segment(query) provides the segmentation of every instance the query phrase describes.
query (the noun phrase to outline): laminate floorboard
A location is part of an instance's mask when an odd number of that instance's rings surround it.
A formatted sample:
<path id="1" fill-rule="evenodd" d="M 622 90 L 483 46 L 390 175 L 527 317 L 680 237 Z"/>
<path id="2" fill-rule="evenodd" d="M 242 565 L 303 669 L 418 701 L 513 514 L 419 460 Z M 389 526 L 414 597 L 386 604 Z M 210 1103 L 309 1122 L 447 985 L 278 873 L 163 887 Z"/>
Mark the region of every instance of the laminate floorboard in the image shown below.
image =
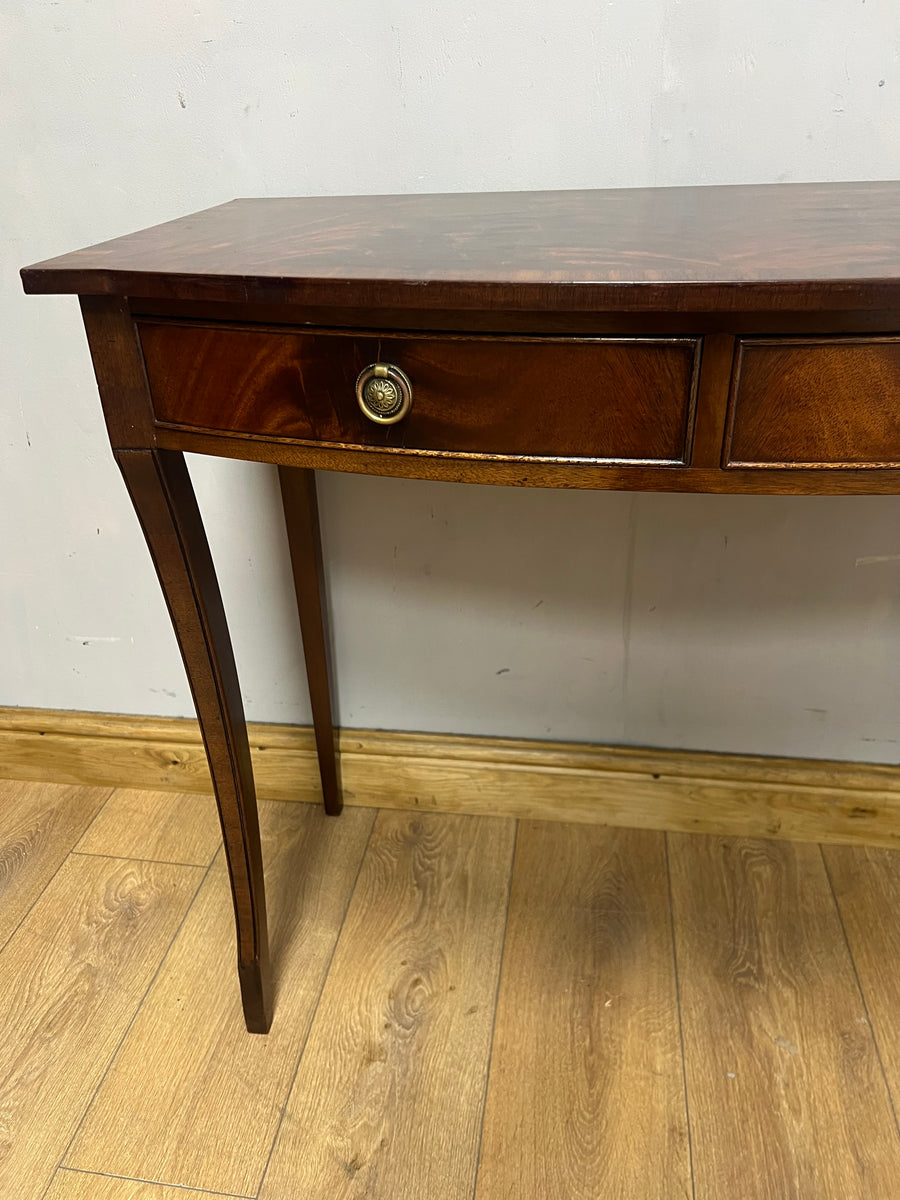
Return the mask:
<path id="1" fill-rule="evenodd" d="M 527 821 L 349 808 L 335 821 L 313 806 L 271 803 L 260 806 L 278 994 L 275 1021 L 267 1038 L 245 1033 L 237 988 L 231 901 L 222 857 L 208 867 L 113 856 L 126 851 L 209 861 L 213 832 L 193 796 L 176 797 L 169 808 L 152 793 L 0 782 L 0 930 L 14 931 L 0 953 L 0 1200 L 455 1200 L 899 1200 L 900 1142 L 892 1101 L 900 1092 L 900 852 Z"/>
<path id="2" fill-rule="evenodd" d="M 75 847 L 76 852 L 208 866 L 221 843 L 221 834 L 213 796 L 119 788 L 114 791 Z"/>
<path id="3" fill-rule="evenodd" d="M 825 846 L 823 853 L 866 1003 L 869 1017 L 893 1100 L 895 1115 L 900 1111 L 900 851 L 854 846 Z M 900 1195 L 899 1180 L 896 1194 Z"/>
<path id="4" fill-rule="evenodd" d="M 244 1028 L 236 975 L 231 897 L 223 857 L 217 860 L 110 1070 L 64 1163 L 68 1166 L 218 1192 L 256 1195 L 376 814 L 368 809 L 348 809 L 339 820 L 327 817 L 318 806 L 267 802 L 260 807 L 276 990 L 276 1013 L 269 1035 L 249 1035 Z"/>
<path id="5" fill-rule="evenodd" d="M 111 789 L 68 785 L 0 781 L 0 949 L 4 945 L 111 793 Z"/>
<path id="6" fill-rule="evenodd" d="M 669 834 L 670 862 L 696 1200 L 718 1200 L 726 1195 L 751 1200 L 890 1200 L 900 1194 L 900 1147 L 890 1099 L 818 846 L 795 843 Z"/>
<path id="7" fill-rule="evenodd" d="M 369 1200 L 470 1200 L 474 1181 L 515 829 L 512 820 L 380 811 L 261 1191 L 262 1200 L 344 1200 L 351 1197 Z"/>
<path id="8" fill-rule="evenodd" d="M 121 1038 L 125 1032 L 204 874 L 201 868 L 72 855 L 62 865 L 0 956 L 0 1197 L 31 1200 L 43 1193 Z"/>
<path id="9" fill-rule="evenodd" d="M 603 1196 L 633 1196 L 648 1200 L 683 1200 L 691 1196 L 691 1178 L 664 833 L 522 821 L 518 837 L 476 1196 L 477 1200 L 590 1200 Z"/>
<path id="10" fill-rule="evenodd" d="M 79 1172 L 67 1169 L 59 1169 L 52 1183 L 43 1200 L 217 1200 L 240 1200 L 218 1193 L 186 1189 L 109 1176 Z"/>

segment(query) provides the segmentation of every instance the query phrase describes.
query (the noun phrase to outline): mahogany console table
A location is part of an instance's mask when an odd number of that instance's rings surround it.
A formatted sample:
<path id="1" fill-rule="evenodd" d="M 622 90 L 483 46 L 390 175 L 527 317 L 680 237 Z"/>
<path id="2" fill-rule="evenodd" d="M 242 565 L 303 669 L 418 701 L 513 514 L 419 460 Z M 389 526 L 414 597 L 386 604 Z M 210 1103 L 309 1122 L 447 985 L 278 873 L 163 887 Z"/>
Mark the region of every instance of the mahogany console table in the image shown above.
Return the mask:
<path id="1" fill-rule="evenodd" d="M 241 200 L 27 268 L 22 273 L 26 292 L 79 294 L 112 448 L 140 519 L 177 635 L 200 721 L 222 822 L 236 913 L 239 975 L 247 1028 L 260 1033 L 270 1028 L 271 998 L 262 863 L 246 729 L 230 641 L 206 537 L 182 456 L 187 451 L 274 463 L 280 468 L 326 810 L 342 807 L 333 737 L 313 468 L 509 485 L 722 493 L 900 493 L 900 183 L 850 183 L 598 191 Z"/>

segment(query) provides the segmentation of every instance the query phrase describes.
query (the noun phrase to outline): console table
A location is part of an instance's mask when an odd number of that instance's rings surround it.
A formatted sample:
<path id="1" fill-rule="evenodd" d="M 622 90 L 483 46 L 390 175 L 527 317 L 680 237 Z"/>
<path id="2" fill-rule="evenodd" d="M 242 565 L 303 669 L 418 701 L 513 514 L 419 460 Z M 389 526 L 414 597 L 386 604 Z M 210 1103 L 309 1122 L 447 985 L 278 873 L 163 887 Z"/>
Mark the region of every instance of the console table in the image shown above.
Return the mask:
<path id="1" fill-rule="evenodd" d="M 185 451 L 275 463 L 280 471 L 326 810 L 337 815 L 342 803 L 334 744 L 314 469 L 512 485 L 721 493 L 900 493 L 900 182 L 593 191 L 239 200 L 22 270 L 26 292 L 79 294 L 109 436 L 155 564 L 192 688 L 217 798 L 234 897 L 240 985 L 248 1030 L 266 1032 L 272 1016 L 262 861 L 246 728 L 229 635 L 209 549 L 183 457 Z"/>

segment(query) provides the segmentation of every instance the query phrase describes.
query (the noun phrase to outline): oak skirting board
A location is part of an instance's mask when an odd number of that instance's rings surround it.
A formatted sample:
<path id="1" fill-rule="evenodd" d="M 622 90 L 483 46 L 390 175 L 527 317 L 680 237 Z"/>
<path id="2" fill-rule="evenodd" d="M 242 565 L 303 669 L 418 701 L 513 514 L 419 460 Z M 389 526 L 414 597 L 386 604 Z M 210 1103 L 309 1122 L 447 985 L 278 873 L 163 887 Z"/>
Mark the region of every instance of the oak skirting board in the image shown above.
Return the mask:
<path id="1" fill-rule="evenodd" d="M 646 828 L 900 847 L 900 770 L 892 766 L 448 735 L 344 730 L 339 739 L 345 802 L 368 806 L 522 817 Z M 212 788 L 197 724 L 195 720 L 0 707 L 0 778 L 208 793 Z M 258 795 L 263 799 L 319 801 L 316 761 L 311 728 L 251 723 L 249 730 Z"/>

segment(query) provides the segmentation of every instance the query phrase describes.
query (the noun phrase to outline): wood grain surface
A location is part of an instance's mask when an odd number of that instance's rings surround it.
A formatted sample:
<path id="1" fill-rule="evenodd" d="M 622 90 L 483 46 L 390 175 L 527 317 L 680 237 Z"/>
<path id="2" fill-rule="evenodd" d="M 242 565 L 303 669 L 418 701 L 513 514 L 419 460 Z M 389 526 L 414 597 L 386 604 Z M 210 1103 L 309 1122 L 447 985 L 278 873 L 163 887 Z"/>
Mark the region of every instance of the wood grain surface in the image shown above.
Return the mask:
<path id="1" fill-rule="evenodd" d="M 508 739 L 345 729 L 337 736 L 345 790 L 354 805 L 541 819 L 608 825 L 900 847 L 900 772 L 886 765 Z M 24 779 L 48 778 L 114 785 L 128 781 L 147 788 L 209 793 L 211 782 L 196 720 L 185 719 L 0 708 L 0 753 L 6 769 Z M 313 732 L 305 726 L 250 725 L 251 754 L 259 794 L 263 798 L 321 803 Z"/>
<path id="2" fill-rule="evenodd" d="M 695 421 L 691 450 L 691 468 L 714 469 L 721 467 L 723 441 L 735 350 L 736 339 L 731 333 L 711 332 L 702 339 L 702 353 Z"/>
<path id="3" fill-rule="evenodd" d="M 476 817 L 382 815 L 375 838 L 363 849 L 373 814 L 351 808 L 336 822 L 315 806 L 262 805 L 263 834 L 272 869 L 276 962 L 284 962 L 277 1019 L 266 1040 L 242 1032 L 237 987 L 223 995 L 216 963 L 229 949 L 227 880 L 221 859 L 196 892 L 203 868 L 70 854 L 0 956 L 0 1196 L 21 1200 L 199 1200 L 203 1196 L 271 1196 L 412 1200 L 554 1200 L 555 1196 L 645 1200 L 685 1196 L 685 1123 L 671 1069 L 672 1022 L 664 1017 L 678 982 L 696 1199 L 894 1200 L 900 1142 L 884 1078 L 898 1092 L 900 852 L 826 847 L 827 872 L 816 847 L 521 822 L 514 865 L 508 822 Z M 60 1167 L 79 1121 L 92 1168 Z M 159 1165 L 183 1169 L 188 1186 L 153 1181 Z M 283 1102 L 288 1106 L 267 1182 L 263 1174 Z M 132 1177 L 121 1176 L 123 1145 L 134 1150 Z M 670 844 L 671 918 L 662 852 Z M 352 894 L 342 935 L 336 928 Z"/>
<path id="4" fill-rule="evenodd" d="M 129 450 L 115 454 L 153 559 L 185 667 L 201 730 L 216 798 L 231 881 L 237 940 L 237 964 L 247 1028 L 256 1033 L 267 1033 L 272 1017 L 272 974 L 268 948 L 264 875 L 260 849 L 256 800 L 242 699 L 222 600 L 206 536 L 183 455 L 167 451 Z"/>
<path id="5" fill-rule="evenodd" d="M 75 852 L 82 853 L 208 866 L 221 843 L 221 836 L 214 800 L 181 793 L 120 788 L 114 791 L 75 847 Z"/>
<path id="6" fill-rule="evenodd" d="M 743 1200 L 860 1200 L 894 1196 L 900 1174 L 900 1145 L 890 1098 L 819 850 L 814 846 L 669 834 L 670 862 L 696 1200 L 738 1196 Z"/>
<path id="7" fill-rule="evenodd" d="M 405 307 L 415 284 L 415 306 L 425 308 L 682 310 L 897 307 L 900 296 L 900 248 L 896 220 L 900 183 L 866 182 L 467 194 L 243 199 L 26 268 L 22 273 L 26 291 L 104 293 L 189 300 Z"/>
<path id="8" fill-rule="evenodd" d="M 3 1116 L 0 1143 L 0 1196 L 32 1199 L 41 1195 L 93 1092 L 141 1000 L 203 876 L 202 868 L 74 855 L 65 861 L 0 956 L 0 1112 Z"/>
<path id="9" fill-rule="evenodd" d="M 472 1195 L 515 830 L 512 821 L 380 813 L 260 1194 L 263 1200 L 345 1200 L 350 1197 L 370 1200 L 467 1199 Z"/>
<path id="10" fill-rule="evenodd" d="M 42 1200 L 215 1200 L 217 1193 L 202 1192 L 89 1173 L 61 1169 L 56 1174 L 50 1188 Z M 222 1200 L 232 1200 L 226 1196 Z"/>
<path id="11" fill-rule="evenodd" d="M 900 949 L 900 853 L 873 847 L 829 847 L 823 847 L 824 858 L 865 999 L 869 1016 L 896 1112 L 900 1113 Z"/>
<path id="12" fill-rule="evenodd" d="M 691 1173 L 664 839 L 660 834 L 522 821 L 518 837 L 475 1200 L 594 1200 L 599 1196 L 639 1196 L 647 1200 L 684 1200 L 691 1196 Z"/>
<path id="13" fill-rule="evenodd" d="M 213 311 L 201 301 L 180 301 L 128 296 L 127 307 L 134 317 L 162 317 L 180 320 L 215 320 L 354 330 L 390 330 L 406 332 L 493 333 L 503 334 L 631 337 L 651 333 L 655 336 L 699 336 L 710 334 L 772 336 L 774 326 L 786 336 L 883 333 L 894 334 L 897 330 L 896 310 L 845 308 L 811 311 L 780 311 L 775 315 L 763 311 L 727 310 L 688 312 L 672 309 L 649 311 L 578 311 L 489 309 L 467 310 L 416 308 L 415 289 L 410 289 L 404 308 L 380 306 L 376 309 L 299 304 L 216 301 Z"/>
<path id="14" fill-rule="evenodd" d="M 757 495 L 883 495 L 900 494 L 900 469 L 839 467 L 833 469 L 762 467 L 685 467 L 677 465 L 607 465 L 593 461 L 490 458 L 434 451 L 399 452 L 373 448 L 344 447 L 238 434 L 201 432 L 185 427 L 156 426 L 156 445 L 170 449 L 284 466 L 450 482 L 473 482 L 491 485 L 633 491 Z"/>
<path id="15" fill-rule="evenodd" d="M 0 948 L 4 945 L 62 863 L 84 830 L 109 797 L 111 789 L 46 783 L 28 785 L 3 779 L 0 783 Z"/>
<path id="16" fill-rule="evenodd" d="M 374 819 L 372 811 L 349 810 L 340 821 L 332 821 L 314 807 L 270 804 L 263 808 L 265 847 L 272 904 L 272 938 L 277 969 L 278 1014 L 268 1038 L 252 1038 L 241 1028 L 239 995 L 221 966 L 230 962 L 232 939 L 227 875 L 222 860 L 214 866 L 90 1109 L 64 1165 L 221 1192 L 255 1195 L 314 1011 Z"/>
<path id="17" fill-rule="evenodd" d="M 336 708 L 333 700 L 334 690 L 333 648 L 322 549 L 315 472 L 283 468 L 278 472 L 303 650 L 324 808 L 331 816 L 340 814 L 343 804 L 340 768 L 335 736 Z"/>
<path id="18" fill-rule="evenodd" d="M 900 422 L 896 419 L 900 400 L 900 337 L 889 338 L 813 340 L 743 340 L 739 345 L 731 406 L 729 440 L 726 449 L 726 463 L 738 465 L 806 464 L 893 467 L 900 465 Z"/>
<path id="19" fill-rule="evenodd" d="M 550 768 L 554 766 L 585 770 L 605 769 L 619 773 L 665 774 L 696 779 L 744 781 L 765 785 L 833 788 L 845 791 L 880 791 L 900 794 L 900 773 L 896 765 L 824 759 L 811 759 L 545 740 L 347 728 L 340 731 L 342 753 L 411 759 L 416 758 Z M 202 745 L 197 719 L 0 706 L 0 736 L 55 743 L 67 737 L 77 747 L 94 751 L 85 755 L 84 772 L 97 771 L 110 743 L 121 742 L 131 746 L 137 772 L 142 773 L 139 755 L 152 756 L 160 772 L 168 761 L 173 775 L 164 782 L 175 788 L 181 756 Z M 279 750 L 315 756 L 313 730 L 308 726 L 250 722 L 248 729 L 258 769 L 266 755 Z M 0 743 L 4 759 L 15 743 Z M 49 769 L 55 772 L 53 756 L 48 756 Z M 188 764 L 186 778 L 196 773 Z"/>
<path id="20" fill-rule="evenodd" d="M 153 445 L 153 412 L 143 364 L 137 328 L 131 318 L 127 302 L 121 297 L 81 295 L 80 306 L 110 443 L 113 449 L 132 449 L 143 450 Z"/>
<path id="21" fill-rule="evenodd" d="M 422 450 L 471 454 L 675 463 L 685 462 L 699 343 L 691 339 L 526 339 L 394 336 L 354 336 L 254 327 L 141 321 L 139 329 L 156 415 L 163 422 L 202 429 L 405 451 Z M 355 385 L 360 370 L 377 360 L 399 366 L 411 380 L 414 398 L 411 413 L 395 425 L 381 426 L 365 418 L 356 402 Z"/>

